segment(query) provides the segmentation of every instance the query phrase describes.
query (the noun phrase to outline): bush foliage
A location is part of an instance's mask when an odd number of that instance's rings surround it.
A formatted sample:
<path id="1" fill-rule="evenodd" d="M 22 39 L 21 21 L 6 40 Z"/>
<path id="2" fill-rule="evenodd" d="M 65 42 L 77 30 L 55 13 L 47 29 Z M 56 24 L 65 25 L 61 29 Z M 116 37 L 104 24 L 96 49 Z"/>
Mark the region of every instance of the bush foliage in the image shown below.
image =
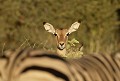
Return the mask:
<path id="1" fill-rule="evenodd" d="M 120 1 L 118 0 L 71 0 L 67 1 L 63 0 L 0 0 L 0 49 L 1 51 L 6 49 L 24 47 L 40 48 L 43 49 L 54 50 L 55 48 L 54 40 L 53 36 L 46 32 L 44 28 L 42 23 L 45 21 L 50 23 L 54 25 L 55 28 L 69 28 L 71 25 L 73 23 L 79 19 L 83 20 L 82 21 L 80 28 L 74 33 L 70 35 L 69 39 L 75 38 L 76 39 L 83 43 L 85 53 L 105 53 L 110 53 L 115 51 L 120 50 Z"/>

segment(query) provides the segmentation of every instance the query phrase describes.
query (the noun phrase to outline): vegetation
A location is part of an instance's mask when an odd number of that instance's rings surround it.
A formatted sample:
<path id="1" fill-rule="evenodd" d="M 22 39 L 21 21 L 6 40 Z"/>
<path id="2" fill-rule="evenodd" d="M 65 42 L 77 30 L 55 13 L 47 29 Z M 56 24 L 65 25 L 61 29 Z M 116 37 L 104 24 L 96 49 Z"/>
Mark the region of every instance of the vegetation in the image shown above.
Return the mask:
<path id="1" fill-rule="evenodd" d="M 67 1 L 63 0 L 0 0 L 0 48 L 1 52 L 2 52 L 7 49 L 16 48 L 22 47 L 23 48 L 27 47 L 44 49 L 49 50 L 54 50 L 55 48 L 54 40 L 53 36 L 46 32 L 42 24 L 45 21 L 50 23 L 53 24 L 55 28 L 64 27 L 68 28 L 70 25 L 79 19 L 83 20 L 82 21 L 81 25 L 77 32 L 74 33 L 70 35 L 69 39 L 70 41 L 73 37 L 74 38 L 80 42 L 77 44 L 83 43 L 83 51 L 85 54 L 88 53 L 111 53 L 120 50 L 120 0 L 71 0 Z M 74 49 L 70 50 L 73 51 L 73 50 Z"/>

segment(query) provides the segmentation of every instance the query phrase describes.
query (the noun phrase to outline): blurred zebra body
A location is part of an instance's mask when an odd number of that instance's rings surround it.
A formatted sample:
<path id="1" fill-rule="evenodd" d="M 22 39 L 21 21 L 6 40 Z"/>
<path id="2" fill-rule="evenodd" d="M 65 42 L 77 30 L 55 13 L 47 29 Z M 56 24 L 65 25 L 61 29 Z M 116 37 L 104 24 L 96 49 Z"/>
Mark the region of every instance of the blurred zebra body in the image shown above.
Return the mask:
<path id="1" fill-rule="evenodd" d="M 81 57 L 83 58 L 71 60 L 70 62 L 74 67 L 79 74 L 78 74 L 79 76 L 77 77 L 80 77 L 80 75 L 82 80 L 78 80 L 81 81 L 120 81 L 120 54 L 116 55 L 118 54 L 105 55 L 101 54 L 102 55 L 95 54 L 97 55 L 88 55 Z"/>
<path id="2" fill-rule="evenodd" d="M 19 50 L 8 53 L 7 55 L 7 52 L 4 56 L 0 57 L 0 81 L 120 81 L 120 54 L 108 55 L 88 55 L 81 57 L 83 58 L 75 59 L 67 59 L 67 60 L 52 53 L 43 52 L 39 50 L 28 49 L 26 50 Z"/>

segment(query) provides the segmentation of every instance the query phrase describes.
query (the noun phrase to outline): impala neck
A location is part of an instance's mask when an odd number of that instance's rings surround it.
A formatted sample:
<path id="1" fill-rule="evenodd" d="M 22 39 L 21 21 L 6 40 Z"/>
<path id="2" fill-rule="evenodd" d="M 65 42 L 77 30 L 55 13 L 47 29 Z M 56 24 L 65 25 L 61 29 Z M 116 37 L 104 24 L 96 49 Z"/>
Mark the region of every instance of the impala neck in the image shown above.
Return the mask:
<path id="1" fill-rule="evenodd" d="M 61 56 L 65 57 L 66 55 L 66 48 L 65 48 L 62 50 L 57 49 L 57 53 Z"/>

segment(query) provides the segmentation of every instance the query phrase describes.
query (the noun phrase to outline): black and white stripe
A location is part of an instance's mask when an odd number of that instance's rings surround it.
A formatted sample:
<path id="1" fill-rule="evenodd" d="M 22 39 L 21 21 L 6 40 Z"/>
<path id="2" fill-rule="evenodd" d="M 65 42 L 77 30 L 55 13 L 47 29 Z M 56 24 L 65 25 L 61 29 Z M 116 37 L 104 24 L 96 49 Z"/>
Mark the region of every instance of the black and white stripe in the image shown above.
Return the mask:
<path id="1" fill-rule="evenodd" d="M 82 80 L 80 81 L 120 81 L 120 57 L 118 57 L 117 58 L 117 54 L 106 55 L 100 54 L 102 55 L 88 55 L 81 57 L 83 58 L 71 60 L 70 62 L 74 67 L 75 65 L 74 69 L 75 68 L 81 77 Z M 118 55 L 120 56 L 120 54 Z"/>
<path id="2" fill-rule="evenodd" d="M 0 57 L 0 81 L 120 81 L 120 54 L 103 55 L 87 55 L 82 57 L 78 59 L 64 59 L 61 57 L 49 52 L 44 52 L 39 50 L 27 49 L 23 49 L 25 50 L 20 50 L 12 51 L 8 53 L 5 53 L 4 56 Z"/>

